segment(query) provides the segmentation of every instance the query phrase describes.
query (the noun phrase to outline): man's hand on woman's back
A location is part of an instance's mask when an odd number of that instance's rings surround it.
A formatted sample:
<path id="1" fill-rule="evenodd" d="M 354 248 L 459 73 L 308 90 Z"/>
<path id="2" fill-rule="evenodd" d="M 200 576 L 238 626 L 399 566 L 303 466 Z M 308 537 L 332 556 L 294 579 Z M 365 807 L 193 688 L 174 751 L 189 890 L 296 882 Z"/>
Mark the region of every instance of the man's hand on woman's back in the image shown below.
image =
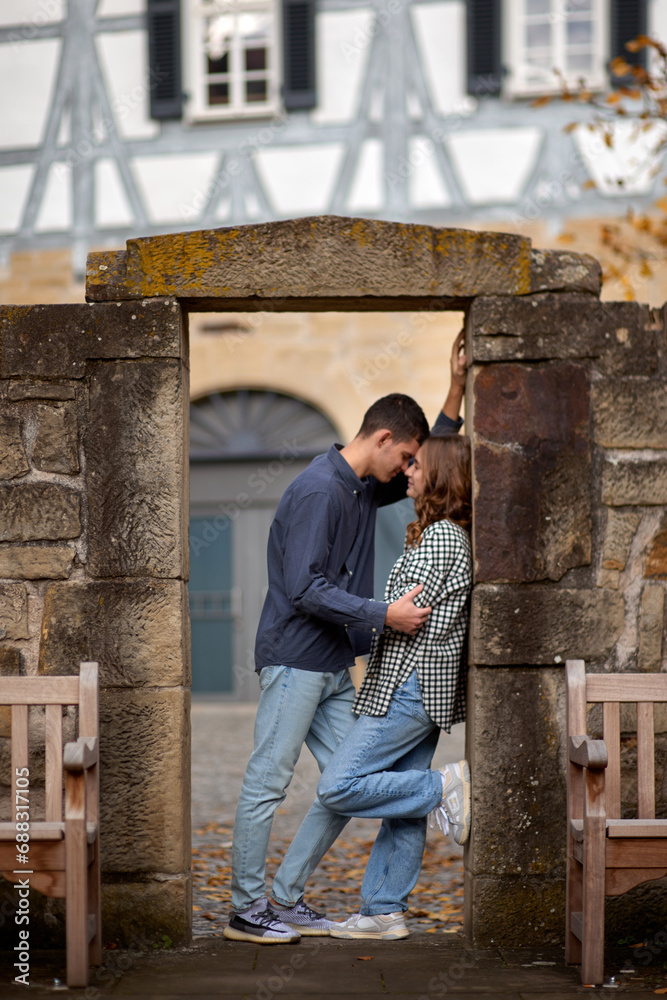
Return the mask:
<path id="1" fill-rule="evenodd" d="M 388 607 L 385 624 L 396 630 L 409 634 L 414 634 L 421 628 L 428 618 L 431 612 L 431 607 L 420 608 L 414 604 L 414 599 L 423 589 L 423 585 L 419 584 Z"/>

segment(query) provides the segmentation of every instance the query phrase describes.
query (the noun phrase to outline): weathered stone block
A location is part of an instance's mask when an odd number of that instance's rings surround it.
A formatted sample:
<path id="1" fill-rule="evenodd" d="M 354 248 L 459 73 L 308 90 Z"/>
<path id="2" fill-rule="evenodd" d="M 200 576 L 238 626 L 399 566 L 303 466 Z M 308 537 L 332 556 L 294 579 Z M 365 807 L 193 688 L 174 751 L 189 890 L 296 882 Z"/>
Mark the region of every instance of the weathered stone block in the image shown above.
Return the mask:
<path id="1" fill-rule="evenodd" d="M 464 883 L 465 893 L 465 933 L 476 947 L 534 948 L 562 944 L 564 938 L 565 916 L 565 881 L 563 877 L 473 877 L 467 872 Z"/>
<path id="2" fill-rule="evenodd" d="M 29 483 L 12 486 L 0 486 L 0 541 L 27 541 L 44 539 L 55 540 L 79 537 L 81 531 L 78 495 L 75 491 L 59 485 L 42 483 Z"/>
<path id="3" fill-rule="evenodd" d="M 658 370 L 660 338 L 664 336 L 662 322 L 648 307 L 633 303 L 601 303 L 589 295 L 575 294 L 548 295 L 540 294 L 522 298 L 480 297 L 472 303 L 468 316 L 469 340 L 468 351 L 473 362 L 480 362 L 588 358 L 597 360 L 598 367 L 607 374 L 653 375 Z"/>
<path id="4" fill-rule="evenodd" d="M 83 378 L 87 359 L 154 357 L 182 357 L 180 305 L 176 302 L 160 299 L 143 302 L 30 306 L 8 306 L 0 309 L 0 376 L 35 376 L 45 378 Z"/>
<path id="5" fill-rule="evenodd" d="M 100 698 L 100 792 L 102 837 L 101 854 L 103 871 L 121 873 L 158 872 L 166 874 L 180 874 L 190 869 L 190 692 L 182 687 L 156 690 L 128 689 L 103 689 Z"/>
<path id="6" fill-rule="evenodd" d="M 0 479 L 10 479 L 22 476 L 29 471 L 29 467 L 21 435 L 21 429 L 19 420 L 6 416 L 0 416 Z"/>
<path id="7" fill-rule="evenodd" d="M 73 400 L 77 397 L 75 385 L 48 381 L 38 381 L 27 379 L 10 382 L 8 389 L 8 400 L 17 401 L 37 399 L 46 399 L 59 401 L 64 400 Z"/>
<path id="8" fill-rule="evenodd" d="M 660 671 L 662 658 L 662 647 L 664 620 L 664 588 L 659 584 L 647 584 L 642 593 L 639 623 L 639 636 L 638 669 L 649 671 Z"/>
<path id="9" fill-rule="evenodd" d="M 531 252 L 532 263 L 531 272 L 531 292 L 554 291 L 586 292 L 599 297 L 602 284 L 602 270 L 599 262 L 589 255 L 557 250 L 535 250 Z"/>
<path id="10" fill-rule="evenodd" d="M 659 532 L 655 536 L 647 549 L 644 576 L 648 578 L 661 579 L 667 579 L 667 517 L 662 520 Z"/>
<path id="11" fill-rule="evenodd" d="M 0 419 L 0 479 L 9 479 L 24 475 L 29 471 L 29 467 L 22 438 L 20 421 L 11 417 L 2 415 Z"/>
<path id="12" fill-rule="evenodd" d="M 33 464 L 38 470 L 70 474 L 79 472 L 78 445 L 78 429 L 76 415 L 71 406 L 52 406 L 39 403 L 36 408 L 37 429 L 32 454 Z"/>
<path id="13" fill-rule="evenodd" d="M 1 584 L 0 589 L 0 639 L 29 639 L 27 590 L 23 584 Z"/>
<path id="14" fill-rule="evenodd" d="M 189 654 L 184 637 L 187 614 L 187 591 L 183 581 L 116 581 L 89 583 L 50 584 L 46 591 L 39 660 L 40 674 L 71 674 L 73 666 L 84 660 L 94 660 L 100 663 L 101 686 L 106 688 L 169 687 L 190 684 Z"/>
<path id="15" fill-rule="evenodd" d="M 74 548 L 59 546 L 35 546 L 23 547 L 4 545 L 0 547 L 0 578 L 29 579 L 64 579 L 70 576 L 75 552 Z"/>
<path id="16" fill-rule="evenodd" d="M 596 581 L 596 586 L 601 587 L 607 587 L 613 589 L 618 589 L 620 582 L 620 571 L 614 570 L 600 569 Z"/>
<path id="17" fill-rule="evenodd" d="M 0 648 L 0 677 L 13 676 L 19 676 L 20 672 L 20 652 L 17 648 Z M 0 738 L 11 738 L 11 706 L 0 706 Z"/>
<path id="18" fill-rule="evenodd" d="M 591 507 L 590 492 L 591 460 L 589 434 L 589 387 L 587 371 L 582 366 L 567 363 L 541 368 L 513 365 L 492 365 L 474 371 L 475 523 L 476 581 L 483 582 L 493 580 L 529 581 L 560 578 L 568 569 L 591 562 Z"/>
<path id="19" fill-rule="evenodd" d="M 86 290 L 86 297 L 88 301 L 117 301 L 136 298 L 127 287 L 127 251 L 115 251 L 90 252 L 87 259 Z"/>
<path id="20" fill-rule="evenodd" d="M 602 558 L 602 569 L 622 571 L 625 567 L 634 535 L 641 520 L 641 514 L 635 511 L 620 511 L 610 507 L 607 513 L 607 520 L 603 545 Z"/>
<path id="21" fill-rule="evenodd" d="M 190 941 L 192 921 L 192 897 L 191 878 L 189 874 L 184 874 L 180 877 L 165 878 L 152 878 L 136 882 L 115 882 L 102 885 L 102 923 L 104 944 L 114 944 L 134 950 L 153 952 L 154 946 L 163 947 L 163 935 L 167 934 L 175 946 L 187 945 Z"/>
<path id="22" fill-rule="evenodd" d="M 667 504 L 667 459 L 647 459 L 637 455 L 626 457 L 605 458 L 602 468 L 602 502 L 611 506 L 636 505 L 660 505 Z"/>
<path id="23" fill-rule="evenodd" d="M 608 448 L 664 448 L 667 441 L 667 386 L 666 382 L 644 379 L 631 381 L 616 379 L 594 383 L 593 399 L 596 443 Z"/>
<path id="24" fill-rule="evenodd" d="M 185 575 L 186 535 L 188 443 L 186 437 L 188 396 L 182 367 L 178 361 L 141 361 L 132 362 L 93 362 L 90 386 L 90 414 L 85 443 L 90 512 L 89 541 L 89 573 L 98 577 L 125 576 L 177 577 Z"/>
<path id="25" fill-rule="evenodd" d="M 563 875 L 565 860 L 565 773 L 559 752 L 565 724 L 565 696 L 563 668 L 473 668 L 469 676 L 468 724 L 470 728 L 468 754 L 472 770 L 472 810 L 474 818 L 465 866 L 476 876 L 536 875 L 553 876 Z"/>
<path id="26" fill-rule="evenodd" d="M 92 254 L 89 259 L 88 298 L 102 298 L 107 280 L 122 297 L 173 295 L 189 298 L 224 298 L 228 300 L 251 298 L 320 300 L 334 298 L 352 299 L 437 298 L 465 299 L 478 294 L 527 294 L 531 286 L 530 240 L 512 234 L 478 232 L 337 216 L 324 216 L 129 240 L 127 244 L 126 274 L 116 254 Z"/>
<path id="27" fill-rule="evenodd" d="M 612 650 L 623 629 L 625 607 L 623 595 L 611 590 L 565 589 L 543 586 L 522 587 L 518 586 L 481 584 L 474 587 L 472 600 L 470 662 L 478 665 L 551 664 L 571 658 L 580 658 L 594 662 L 603 662 Z"/>

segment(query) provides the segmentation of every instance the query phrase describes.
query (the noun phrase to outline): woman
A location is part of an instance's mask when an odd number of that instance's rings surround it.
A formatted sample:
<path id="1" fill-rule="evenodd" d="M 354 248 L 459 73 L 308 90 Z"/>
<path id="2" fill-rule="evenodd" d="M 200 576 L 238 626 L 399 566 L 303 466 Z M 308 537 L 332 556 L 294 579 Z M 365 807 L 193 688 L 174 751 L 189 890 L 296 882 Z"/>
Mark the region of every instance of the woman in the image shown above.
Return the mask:
<path id="1" fill-rule="evenodd" d="M 433 608 L 426 624 L 414 636 L 385 629 L 372 648 L 366 677 L 353 704 L 359 718 L 324 770 L 318 788 L 318 799 L 333 812 L 349 816 L 382 818 L 382 824 L 371 853 L 361 889 L 362 910 L 329 931 L 333 937 L 401 938 L 408 934 L 403 913 L 420 872 L 429 812 L 445 831 L 448 823 L 458 844 L 467 840 L 470 821 L 470 789 L 468 765 L 464 760 L 435 772 L 429 769 L 440 731 L 465 718 L 465 669 L 463 650 L 468 620 L 468 598 L 472 577 L 470 540 L 470 443 L 466 437 L 429 437 L 420 448 L 408 473 L 408 495 L 414 499 L 417 519 L 408 526 L 405 551 L 391 571 L 384 600 L 393 601 L 419 584 L 424 586 L 415 603 Z"/>

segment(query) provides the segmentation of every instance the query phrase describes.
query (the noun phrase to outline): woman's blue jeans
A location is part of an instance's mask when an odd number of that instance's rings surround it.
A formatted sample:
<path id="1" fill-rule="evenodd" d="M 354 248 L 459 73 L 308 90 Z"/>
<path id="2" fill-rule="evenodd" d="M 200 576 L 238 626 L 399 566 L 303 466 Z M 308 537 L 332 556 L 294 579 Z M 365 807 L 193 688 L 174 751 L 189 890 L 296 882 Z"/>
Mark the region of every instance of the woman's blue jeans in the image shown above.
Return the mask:
<path id="1" fill-rule="evenodd" d="M 425 846 L 427 815 L 442 800 L 442 783 L 440 773 L 429 769 L 440 731 L 424 710 L 417 673 L 413 672 L 405 683 L 395 691 L 386 715 L 380 717 L 360 716 L 348 735 L 329 761 L 318 784 L 318 799 L 336 815 L 382 818 L 383 822 L 370 855 L 361 889 L 362 902 L 361 914 L 370 915 L 407 910 L 409 896 L 419 876 Z"/>
<path id="2" fill-rule="evenodd" d="M 265 894 L 265 870 L 267 849 L 274 812 L 284 799 L 304 741 L 322 770 L 353 724 L 355 717 L 351 711 L 355 690 L 347 670 L 322 673 L 274 665 L 260 671 L 261 695 L 255 722 L 255 747 L 248 763 L 237 808 L 232 851 L 232 904 L 235 911 L 243 911 Z M 304 819 L 274 879 L 272 895 L 280 904 L 291 906 L 302 897 L 306 880 L 348 821 L 348 817 L 333 813 L 316 801 Z"/>

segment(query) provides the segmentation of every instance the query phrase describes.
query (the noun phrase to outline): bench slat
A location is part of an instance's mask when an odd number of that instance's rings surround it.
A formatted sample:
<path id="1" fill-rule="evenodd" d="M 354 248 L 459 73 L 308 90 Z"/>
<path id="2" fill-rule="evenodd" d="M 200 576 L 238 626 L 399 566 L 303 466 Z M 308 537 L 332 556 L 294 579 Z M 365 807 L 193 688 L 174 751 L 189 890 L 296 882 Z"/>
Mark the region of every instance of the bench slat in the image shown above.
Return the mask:
<path id="1" fill-rule="evenodd" d="M 12 745 L 11 750 L 12 770 L 10 786 L 10 793 L 13 812 L 15 807 L 16 790 L 21 791 L 21 786 L 25 785 L 23 792 L 30 788 L 26 783 L 26 778 L 29 782 L 29 777 L 21 775 L 21 771 L 28 768 L 29 752 L 28 709 L 27 705 L 14 704 L 11 710 L 11 723 Z M 23 796 L 29 803 L 29 791 Z M 17 785 L 17 776 L 20 780 Z"/>
<path id="2" fill-rule="evenodd" d="M 46 710 L 45 741 L 46 745 L 45 760 L 46 820 L 50 822 L 61 822 L 63 817 L 63 756 L 62 733 L 62 707 L 57 704 L 48 704 Z"/>
<path id="3" fill-rule="evenodd" d="M 0 678 L 0 705 L 44 705 L 48 704 L 79 705 L 79 677 L 39 677 L 22 677 Z"/>
<path id="4" fill-rule="evenodd" d="M 607 819 L 607 837 L 612 838 L 631 837 L 646 838 L 667 837 L 667 819 Z"/>
<path id="5" fill-rule="evenodd" d="M 606 826 L 606 836 L 613 839 L 622 838 L 654 838 L 667 837 L 667 819 L 607 819 Z M 584 827 L 583 820 L 570 820 L 570 827 L 571 834 L 576 843 L 581 843 L 584 838 Z"/>
<path id="6" fill-rule="evenodd" d="M 63 839 L 65 834 L 65 822 L 30 822 L 30 843 L 41 841 L 55 841 Z M 0 842 L 15 842 L 16 832 L 15 824 L 10 822 L 0 822 Z M 87 838 L 89 843 L 94 843 L 98 824 L 90 821 L 87 825 Z"/>
<path id="7" fill-rule="evenodd" d="M 654 752 L 654 715 L 652 702 L 637 702 L 637 754 L 638 776 L 638 817 L 644 819 L 651 819 L 655 817 Z"/>
<path id="8" fill-rule="evenodd" d="M 667 701 L 667 674 L 650 674 L 640 675 L 636 673 L 629 674 L 586 674 L 586 698 L 589 703 L 612 702 L 635 703 L 639 701 Z"/>
<path id="9" fill-rule="evenodd" d="M 655 837 L 635 838 L 606 837 L 606 866 L 612 868 L 653 868 L 667 866 L 667 837 Z"/>
<path id="10" fill-rule="evenodd" d="M 608 764 L 605 776 L 605 789 L 607 813 L 607 817 L 620 818 L 621 812 L 620 754 L 620 707 L 618 702 L 603 702 L 603 734 L 608 756 Z"/>

